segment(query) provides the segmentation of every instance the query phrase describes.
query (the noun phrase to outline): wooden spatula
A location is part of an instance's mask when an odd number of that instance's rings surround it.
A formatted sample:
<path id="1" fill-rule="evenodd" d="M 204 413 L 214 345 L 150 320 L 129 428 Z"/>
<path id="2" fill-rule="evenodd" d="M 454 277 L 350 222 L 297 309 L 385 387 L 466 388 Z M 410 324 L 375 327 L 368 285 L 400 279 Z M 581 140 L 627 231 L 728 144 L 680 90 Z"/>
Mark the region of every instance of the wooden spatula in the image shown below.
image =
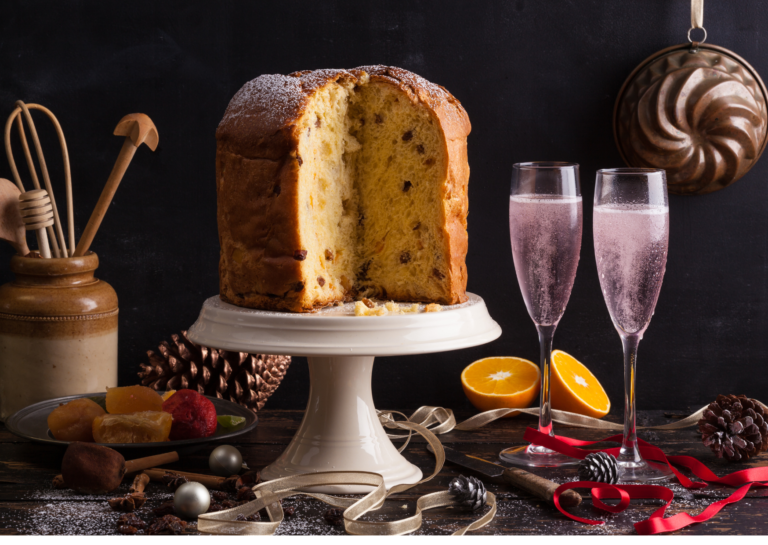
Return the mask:
<path id="1" fill-rule="evenodd" d="M 26 230 L 18 207 L 20 191 L 14 183 L 4 178 L 0 178 L 0 239 L 5 240 L 11 244 L 19 255 L 24 256 L 28 254 L 29 250 L 26 240 Z"/>

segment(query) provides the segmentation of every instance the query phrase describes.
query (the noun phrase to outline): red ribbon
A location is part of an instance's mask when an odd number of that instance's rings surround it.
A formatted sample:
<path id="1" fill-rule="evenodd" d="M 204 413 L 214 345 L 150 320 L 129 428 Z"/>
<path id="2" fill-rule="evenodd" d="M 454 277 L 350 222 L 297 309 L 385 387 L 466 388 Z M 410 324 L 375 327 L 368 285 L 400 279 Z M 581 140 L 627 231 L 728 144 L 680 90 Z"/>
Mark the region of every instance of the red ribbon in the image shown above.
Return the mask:
<path id="1" fill-rule="evenodd" d="M 742 500 L 752 486 L 768 487 L 768 467 L 752 468 L 738 471 L 719 478 L 702 463 L 690 456 L 667 456 L 657 447 L 638 438 L 639 450 L 644 459 L 667 464 L 684 488 L 701 488 L 709 486 L 704 482 L 692 481 L 673 467 L 673 463 L 689 470 L 697 477 L 705 481 L 739 488 L 727 498 L 714 502 L 698 515 L 692 516 L 686 513 L 681 513 L 665 519 L 664 514 L 674 498 L 674 492 L 665 486 L 653 485 L 613 485 L 588 481 L 569 482 L 558 487 L 553 498 L 558 510 L 573 520 L 591 525 L 604 524 L 603 521 L 581 518 L 567 512 L 560 504 L 560 495 L 567 490 L 575 488 L 591 488 L 594 506 L 612 513 L 617 513 L 626 509 L 631 499 L 660 499 L 667 502 L 648 518 L 635 524 L 638 534 L 649 535 L 674 531 L 694 523 L 703 522 L 711 518 L 727 505 Z M 542 446 L 574 458 L 583 459 L 590 453 L 600 451 L 618 456 L 620 447 L 592 450 L 578 449 L 602 442 L 622 442 L 622 435 L 616 435 L 597 441 L 584 441 L 557 436 L 552 437 L 529 427 L 523 438 L 535 445 Z M 601 500 L 620 498 L 620 503 L 612 507 Z"/>

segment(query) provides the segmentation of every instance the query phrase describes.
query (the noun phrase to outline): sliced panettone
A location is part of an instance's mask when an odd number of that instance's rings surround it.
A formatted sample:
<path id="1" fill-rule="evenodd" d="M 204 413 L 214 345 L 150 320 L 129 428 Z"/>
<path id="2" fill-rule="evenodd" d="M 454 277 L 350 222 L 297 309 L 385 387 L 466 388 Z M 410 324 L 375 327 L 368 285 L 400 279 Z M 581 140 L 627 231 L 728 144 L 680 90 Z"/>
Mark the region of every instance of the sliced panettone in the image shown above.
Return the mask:
<path id="1" fill-rule="evenodd" d="M 305 312 L 356 296 L 373 295 L 388 299 L 454 304 L 465 300 L 467 235 L 466 230 L 468 169 L 465 140 L 471 128 L 465 110 L 446 90 L 404 70 L 373 65 L 352 70 L 321 70 L 291 74 L 262 76 L 246 84 L 232 100 L 217 131 L 217 178 L 221 297 L 225 301 L 245 307 Z"/>

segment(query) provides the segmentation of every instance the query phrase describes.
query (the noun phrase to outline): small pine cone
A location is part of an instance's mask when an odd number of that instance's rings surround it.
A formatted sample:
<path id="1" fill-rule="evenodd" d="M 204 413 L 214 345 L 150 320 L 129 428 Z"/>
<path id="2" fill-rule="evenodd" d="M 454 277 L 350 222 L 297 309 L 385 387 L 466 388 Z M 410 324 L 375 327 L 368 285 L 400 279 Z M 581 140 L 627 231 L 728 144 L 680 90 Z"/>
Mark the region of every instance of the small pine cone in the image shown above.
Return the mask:
<path id="1" fill-rule="evenodd" d="M 613 455 L 603 452 L 589 453 L 579 464 L 578 469 L 579 480 L 584 481 L 602 482 L 610 484 L 617 484 L 619 477 L 619 469 L 617 461 Z"/>
<path id="2" fill-rule="evenodd" d="M 765 410 L 760 403 L 743 395 L 719 395 L 715 401 L 708 406 L 698 424 L 698 428 L 702 435 L 702 442 L 707 446 L 720 458 L 725 458 L 730 462 L 744 462 L 768 449 L 768 424 Z"/>
<path id="3" fill-rule="evenodd" d="M 163 341 L 159 346 L 157 351 L 147 351 L 148 364 L 141 363 L 138 375 L 141 380 L 141 384 L 159 391 L 190 389 L 202 394 L 232 401 L 248 408 L 255 412 L 261 409 L 283 379 L 291 361 L 290 356 L 258 355 L 241 352 L 234 352 L 197 345 L 190 340 L 186 331 L 182 331 L 179 335 L 171 335 L 171 342 Z"/>
<path id="4" fill-rule="evenodd" d="M 465 508 L 474 511 L 480 508 L 486 504 L 487 495 L 485 486 L 480 480 L 473 476 L 467 477 L 460 475 L 449 482 L 449 491 L 460 504 Z"/>

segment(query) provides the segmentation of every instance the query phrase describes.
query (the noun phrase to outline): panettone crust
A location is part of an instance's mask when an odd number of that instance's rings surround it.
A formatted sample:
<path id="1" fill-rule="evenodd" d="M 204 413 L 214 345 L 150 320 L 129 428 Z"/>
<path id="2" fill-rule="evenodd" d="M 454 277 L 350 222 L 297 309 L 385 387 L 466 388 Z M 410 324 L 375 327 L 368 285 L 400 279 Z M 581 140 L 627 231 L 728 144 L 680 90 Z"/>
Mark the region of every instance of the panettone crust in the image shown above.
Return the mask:
<path id="1" fill-rule="evenodd" d="M 304 114 L 314 93 L 331 83 L 364 84 L 370 79 L 388 83 L 397 87 L 412 101 L 428 107 L 441 128 L 448 158 L 443 191 L 443 238 L 448 258 L 448 291 L 435 303 L 454 304 L 466 301 L 467 214 L 468 210 L 467 187 L 469 175 L 465 140 L 471 129 L 467 114 L 459 102 L 447 91 L 406 70 L 382 66 L 366 66 L 351 70 L 323 70 L 299 72 L 286 76 L 278 75 L 262 76 L 246 84 L 233 98 L 216 132 L 217 144 L 216 168 L 220 254 L 220 296 L 223 301 L 243 307 L 300 312 L 306 312 L 332 304 L 337 300 L 310 297 L 301 274 L 300 237 L 297 221 L 299 209 L 298 188 L 301 159 L 297 152 L 300 135 L 296 123 Z M 390 299 L 406 299 L 401 294 L 388 292 Z"/>

